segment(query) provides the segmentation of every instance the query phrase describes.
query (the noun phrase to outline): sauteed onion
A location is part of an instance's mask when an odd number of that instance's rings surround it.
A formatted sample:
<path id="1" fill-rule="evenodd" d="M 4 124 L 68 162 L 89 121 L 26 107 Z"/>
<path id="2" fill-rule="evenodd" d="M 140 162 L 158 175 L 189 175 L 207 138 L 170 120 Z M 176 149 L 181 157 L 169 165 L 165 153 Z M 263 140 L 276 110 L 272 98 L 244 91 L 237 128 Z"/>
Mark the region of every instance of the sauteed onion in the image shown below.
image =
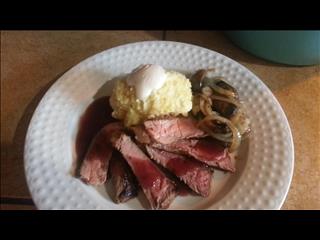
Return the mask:
<path id="1" fill-rule="evenodd" d="M 192 114 L 200 119 L 198 126 L 212 137 L 229 145 L 229 151 L 232 152 L 238 149 L 241 142 L 242 137 L 246 136 L 250 129 L 249 121 L 246 116 L 239 98 L 237 91 L 220 77 L 216 77 L 211 79 L 206 78 L 207 72 L 213 70 L 211 69 L 207 70 L 201 69 L 194 74 L 191 78 L 194 91 Z"/>

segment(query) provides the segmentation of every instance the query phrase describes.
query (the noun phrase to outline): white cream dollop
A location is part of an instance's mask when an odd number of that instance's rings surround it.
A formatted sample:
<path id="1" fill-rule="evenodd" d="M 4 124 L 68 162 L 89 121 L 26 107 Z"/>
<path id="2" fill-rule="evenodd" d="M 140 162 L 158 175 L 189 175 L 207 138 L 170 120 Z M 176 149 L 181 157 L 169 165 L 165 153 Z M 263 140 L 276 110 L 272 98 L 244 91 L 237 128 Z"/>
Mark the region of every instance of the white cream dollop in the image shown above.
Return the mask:
<path id="1" fill-rule="evenodd" d="M 161 88 L 165 82 L 166 78 L 166 73 L 164 69 L 164 68 L 159 65 L 149 64 L 145 65 L 142 65 L 132 71 L 127 78 L 126 81 L 129 86 L 133 86 L 135 87 L 136 97 L 141 100 L 145 101 L 153 91 Z"/>

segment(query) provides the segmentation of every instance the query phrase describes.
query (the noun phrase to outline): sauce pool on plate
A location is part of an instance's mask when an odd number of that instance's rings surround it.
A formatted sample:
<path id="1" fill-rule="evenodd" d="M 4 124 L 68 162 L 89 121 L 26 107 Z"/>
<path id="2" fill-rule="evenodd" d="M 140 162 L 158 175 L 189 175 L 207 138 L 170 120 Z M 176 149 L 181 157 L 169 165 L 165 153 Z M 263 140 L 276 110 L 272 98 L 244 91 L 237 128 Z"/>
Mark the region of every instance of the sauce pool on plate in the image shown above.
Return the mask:
<path id="1" fill-rule="evenodd" d="M 78 130 L 76 138 L 76 145 L 75 145 L 77 160 L 77 165 L 80 165 L 86 153 L 91 142 L 96 134 L 107 124 L 116 121 L 112 116 L 112 109 L 109 103 L 109 97 L 100 97 L 102 98 L 95 99 L 87 108 L 80 118 Z"/>

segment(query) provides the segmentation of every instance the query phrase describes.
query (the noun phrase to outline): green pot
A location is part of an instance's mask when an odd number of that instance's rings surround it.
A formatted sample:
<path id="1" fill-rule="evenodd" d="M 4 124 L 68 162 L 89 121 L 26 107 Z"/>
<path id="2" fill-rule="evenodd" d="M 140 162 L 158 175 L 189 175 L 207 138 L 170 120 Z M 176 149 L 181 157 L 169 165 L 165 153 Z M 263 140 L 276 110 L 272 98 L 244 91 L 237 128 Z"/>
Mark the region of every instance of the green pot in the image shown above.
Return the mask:
<path id="1" fill-rule="evenodd" d="M 293 65 L 313 65 L 320 64 L 320 31 L 225 31 L 226 35 L 237 45 L 243 49 L 259 57 L 275 62 Z"/>

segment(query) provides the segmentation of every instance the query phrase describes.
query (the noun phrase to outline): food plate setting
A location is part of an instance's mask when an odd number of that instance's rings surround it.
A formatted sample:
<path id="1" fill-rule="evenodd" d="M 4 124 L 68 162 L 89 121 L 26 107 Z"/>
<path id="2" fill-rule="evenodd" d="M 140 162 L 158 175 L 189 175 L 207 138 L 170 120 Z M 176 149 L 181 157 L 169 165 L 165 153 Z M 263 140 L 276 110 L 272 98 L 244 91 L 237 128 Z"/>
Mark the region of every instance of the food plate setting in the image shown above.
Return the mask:
<path id="1" fill-rule="evenodd" d="M 38 209 L 102 209 L 106 210 L 147 209 L 191 210 L 196 209 L 280 209 L 287 195 L 293 174 L 294 160 L 294 149 L 290 127 L 281 106 L 266 85 L 256 76 L 242 65 L 227 57 L 211 50 L 184 43 L 165 41 L 148 41 L 124 45 L 101 52 L 79 63 L 57 80 L 44 96 L 34 113 L 27 132 L 24 157 L 27 182 L 34 201 Z"/>

